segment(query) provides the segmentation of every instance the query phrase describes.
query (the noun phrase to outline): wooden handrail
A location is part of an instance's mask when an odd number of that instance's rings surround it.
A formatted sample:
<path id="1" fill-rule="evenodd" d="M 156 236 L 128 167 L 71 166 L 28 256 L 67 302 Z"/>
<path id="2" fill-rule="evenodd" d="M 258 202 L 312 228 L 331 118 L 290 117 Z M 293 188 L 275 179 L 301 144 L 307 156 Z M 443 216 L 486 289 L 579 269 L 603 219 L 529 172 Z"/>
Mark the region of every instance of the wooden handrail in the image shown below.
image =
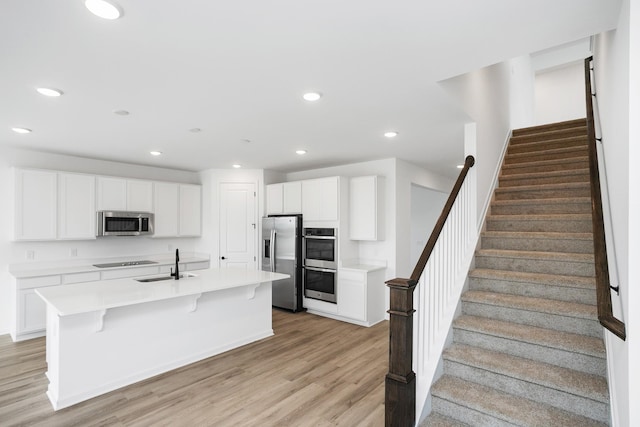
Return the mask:
<path id="1" fill-rule="evenodd" d="M 413 293 L 455 202 L 469 170 L 475 164 L 474 156 L 467 156 L 463 167 L 430 237 L 409 279 L 403 278 L 398 278 L 387 281 L 386 284 L 389 288 L 390 297 L 389 310 L 389 370 L 385 379 L 385 426 L 390 427 L 413 427 L 415 423 L 416 393 L 415 374 L 412 369 L 413 345 Z"/>
<path id="2" fill-rule="evenodd" d="M 593 96 L 591 78 L 591 64 L 594 57 L 590 57 L 585 60 L 585 88 L 589 153 L 589 165 L 591 197 L 595 265 L 598 320 L 601 325 L 623 340 L 626 339 L 625 324 L 613 315 L 611 296 L 611 288 L 608 264 L 600 183 L 593 108 Z"/>

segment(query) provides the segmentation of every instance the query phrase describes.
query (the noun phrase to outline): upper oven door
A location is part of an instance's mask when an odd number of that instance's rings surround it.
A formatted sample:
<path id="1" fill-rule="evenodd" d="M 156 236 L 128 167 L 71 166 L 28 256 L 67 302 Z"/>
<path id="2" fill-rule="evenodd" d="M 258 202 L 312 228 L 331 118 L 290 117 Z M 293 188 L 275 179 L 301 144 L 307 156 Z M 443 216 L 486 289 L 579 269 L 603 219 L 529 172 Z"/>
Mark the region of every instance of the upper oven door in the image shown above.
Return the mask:
<path id="1" fill-rule="evenodd" d="M 336 250 L 336 237 L 314 236 L 315 237 L 305 236 L 304 241 L 304 266 L 306 266 L 333 269 L 337 269 Z"/>

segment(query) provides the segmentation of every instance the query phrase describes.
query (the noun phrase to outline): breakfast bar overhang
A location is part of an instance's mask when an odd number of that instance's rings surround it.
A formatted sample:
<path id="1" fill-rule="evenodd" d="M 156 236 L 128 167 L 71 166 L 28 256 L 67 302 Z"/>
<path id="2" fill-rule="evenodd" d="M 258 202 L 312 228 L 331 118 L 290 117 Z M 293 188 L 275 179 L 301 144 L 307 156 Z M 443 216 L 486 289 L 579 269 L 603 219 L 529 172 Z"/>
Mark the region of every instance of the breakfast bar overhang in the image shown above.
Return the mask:
<path id="1" fill-rule="evenodd" d="M 49 384 L 47 394 L 55 410 L 63 408 L 142 380 L 273 335 L 271 312 L 271 282 L 289 277 L 284 274 L 242 269 L 223 268 L 203 270 L 179 280 L 164 280 L 144 282 L 130 278 L 41 288 L 35 291 L 47 304 L 46 354 Z"/>

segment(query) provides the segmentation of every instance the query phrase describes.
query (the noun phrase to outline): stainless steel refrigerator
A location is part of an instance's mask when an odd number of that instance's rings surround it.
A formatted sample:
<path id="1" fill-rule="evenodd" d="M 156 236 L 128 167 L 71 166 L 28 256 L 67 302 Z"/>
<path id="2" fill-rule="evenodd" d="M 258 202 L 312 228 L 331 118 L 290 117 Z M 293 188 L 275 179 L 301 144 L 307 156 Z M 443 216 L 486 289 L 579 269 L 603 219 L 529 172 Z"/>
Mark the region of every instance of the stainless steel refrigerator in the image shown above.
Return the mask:
<path id="1" fill-rule="evenodd" d="M 297 312 L 302 310 L 302 215 L 275 215 L 262 218 L 262 270 L 288 274 L 291 278 L 272 282 L 272 306 Z"/>

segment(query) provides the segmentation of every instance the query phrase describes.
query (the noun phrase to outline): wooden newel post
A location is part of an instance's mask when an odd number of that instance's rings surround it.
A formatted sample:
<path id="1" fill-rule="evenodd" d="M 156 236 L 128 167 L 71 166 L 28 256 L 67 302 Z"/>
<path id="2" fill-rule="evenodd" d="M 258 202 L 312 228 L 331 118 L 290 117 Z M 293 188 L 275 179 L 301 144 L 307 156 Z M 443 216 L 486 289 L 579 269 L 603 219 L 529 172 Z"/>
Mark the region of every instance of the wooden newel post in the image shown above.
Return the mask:
<path id="1" fill-rule="evenodd" d="M 413 293 L 418 281 L 408 279 L 397 278 L 386 282 L 390 290 L 390 308 L 388 312 L 390 316 L 389 369 L 385 379 L 385 427 L 413 427 L 415 423 L 415 413 L 416 393 L 415 374 L 412 369 L 413 341 Z"/>

